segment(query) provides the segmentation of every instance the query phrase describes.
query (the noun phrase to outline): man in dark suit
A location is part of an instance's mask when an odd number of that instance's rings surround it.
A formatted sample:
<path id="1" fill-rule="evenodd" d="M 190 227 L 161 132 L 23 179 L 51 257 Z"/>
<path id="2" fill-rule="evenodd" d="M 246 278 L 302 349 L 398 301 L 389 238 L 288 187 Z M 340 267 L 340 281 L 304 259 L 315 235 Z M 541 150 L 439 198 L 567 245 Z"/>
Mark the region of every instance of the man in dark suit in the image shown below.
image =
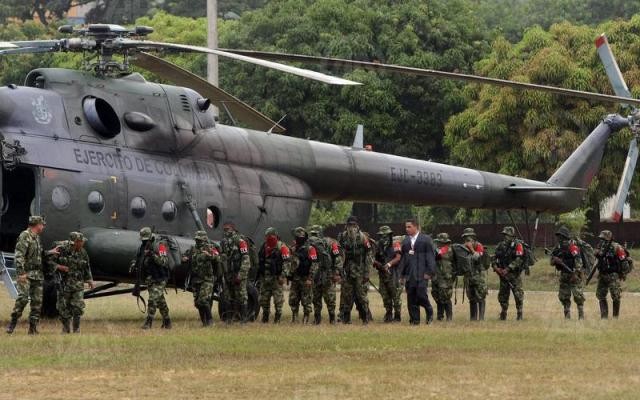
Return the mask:
<path id="1" fill-rule="evenodd" d="M 405 223 L 406 236 L 402 244 L 402 281 L 404 282 L 407 294 L 407 301 L 410 320 L 410 324 L 417 325 L 420 323 L 420 307 L 425 307 L 427 316 L 426 323 L 429 324 L 433 321 L 433 309 L 428 299 L 427 290 L 428 281 L 434 275 L 436 270 L 435 249 L 434 245 L 430 236 L 420 232 L 419 227 L 415 219 L 409 219 Z"/>

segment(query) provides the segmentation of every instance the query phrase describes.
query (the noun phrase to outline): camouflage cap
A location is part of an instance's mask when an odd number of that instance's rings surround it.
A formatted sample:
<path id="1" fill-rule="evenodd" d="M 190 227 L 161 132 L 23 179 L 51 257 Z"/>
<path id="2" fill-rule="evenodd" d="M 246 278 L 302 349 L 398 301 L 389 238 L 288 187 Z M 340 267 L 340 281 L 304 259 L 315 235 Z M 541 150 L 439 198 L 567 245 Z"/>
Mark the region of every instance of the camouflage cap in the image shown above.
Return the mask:
<path id="1" fill-rule="evenodd" d="M 33 215 L 35 216 L 30 216 L 28 220 L 28 225 L 30 226 L 34 226 L 40 224 L 45 224 L 46 226 L 46 223 L 43 217 L 41 216 Z"/>
<path id="2" fill-rule="evenodd" d="M 442 232 L 444 233 L 439 233 L 434 241 L 437 243 L 451 243 L 450 237 L 449 237 L 448 233 L 446 233 Z"/>
<path id="3" fill-rule="evenodd" d="M 152 233 L 151 228 L 147 227 L 144 227 L 139 231 L 140 235 L 140 240 L 150 240 L 152 237 Z"/>
<path id="4" fill-rule="evenodd" d="M 195 240 L 203 241 L 207 241 L 208 239 L 208 237 L 206 231 L 198 230 L 200 231 L 196 231 L 194 237 Z"/>
<path id="5" fill-rule="evenodd" d="M 562 237 L 566 239 L 570 239 L 571 237 L 571 233 L 569 229 L 565 226 L 561 226 L 556 232 L 555 235 L 558 236 Z"/>
<path id="6" fill-rule="evenodd" d="M 276 228 L 272 227 L 268 227 L 265 231 L 264 236 L 269 236 L 271 235 L 278 236 L 278 232 L 277 232 Z"/>
<path id="7" fill-rule="evenodd" d="M 358 225 L 358 220 L 356 216 L 349 216 L 346 222 L 348 224 L 354 224 Z"/>
<path id="8" fill-rule="evenodd" d="M 515 228 L 511 226 L 507 226 L 502 229 L 501 234 L 509 236 L 515 237 Z"/>
<path id="9" fill-rule="evenodd" d="M 81 232 L 71 232 L 69 236 L 69 240 L 72 242 L 80 241 L 85 242 L 86 240 L 84 236 Z"/>
<path id="10" fill-rule="evenodd" d="M 386 235 L 391 234 L 393 233 L 390 227 L 386 225 L 380 227 L 378 232 L 376 233 L 379 235 Z"/>
<path id="11" fill-rule="evenodd" d="M 307 236 L 307 232 L 304 227 L 296 227 L 293 232 L 294 236 L 297 237 L 305 237 Z"/>
<path id="12" fill-rule="evenodd" d="M 476 237 L 476 234 L 473 228 L 465 228 L 463 231 L 462 238 L 471 237 Z"/>
<path id="13" fill-rule="evenodd" d="M 308 233 L 312 235 L 319 236 L 321 236 L 323 231 L 323 227 L 319 225 L 313 225 L 308 229 Z"/>
<path id="14" fill-rule="evenodd" d="M 611 231 L 607 230 L 600 231 L 599 238 L 602 239 L 609 241 L 612 240 L 613 236 Z"/>

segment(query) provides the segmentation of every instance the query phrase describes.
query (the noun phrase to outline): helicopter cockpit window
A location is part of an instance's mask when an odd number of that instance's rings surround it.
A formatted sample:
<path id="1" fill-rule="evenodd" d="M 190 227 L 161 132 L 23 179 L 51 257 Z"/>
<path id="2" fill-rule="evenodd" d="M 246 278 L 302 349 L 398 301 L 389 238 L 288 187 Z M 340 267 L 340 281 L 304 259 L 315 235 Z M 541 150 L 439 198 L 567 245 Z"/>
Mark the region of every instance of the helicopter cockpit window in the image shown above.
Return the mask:
<path id="1" fill-rule="evenodd" d="M 165 201 L 162 206 L 162 214 L 163 218 L 167 221 L 172 221 L 174 220 L 177 213 L 177 208 L 176 204 L 172 201 Z"/>
<path id="2" fill-rule="evenodd" d="M 89 193 L 88 198 L 88 206 L 91 211 L 95 213 L 100 213 L 104 208 L 105 203 L 104 202 L 104 198 L 102 194 L 98 191 L 93 191 Z"/>
<path id="3" fill-rule="evenodd" d="M 106 101 L 100 98 L 90 96 L 83 99 L 83 112 L 88 123 L 97 133 L 106 138 L 111 139 L 120 133 L 121 129 L 120 119 L 111 105 Z"/>
<path id="4" fill-rule="evenodd" d="M 144 217 L 146 210 L 146 202 L 143 197 L 137 196 L 132 199 L 131 204 L 131 211 L 132 215 L 138 218 L 140 218 Z"/>

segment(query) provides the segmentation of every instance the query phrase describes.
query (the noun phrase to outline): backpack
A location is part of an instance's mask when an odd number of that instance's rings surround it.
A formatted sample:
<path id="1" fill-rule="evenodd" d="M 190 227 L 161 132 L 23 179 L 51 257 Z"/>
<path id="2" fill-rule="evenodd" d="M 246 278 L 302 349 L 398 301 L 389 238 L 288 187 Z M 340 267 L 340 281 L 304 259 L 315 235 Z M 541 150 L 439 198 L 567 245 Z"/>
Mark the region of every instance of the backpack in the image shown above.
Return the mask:
<path id="1" fill-rule="evenodd" d="M 625 276 L 630 273 L 633 269 L 633 260 L 630 256 L 630 254 L 627 249 L 623 247 L 624 250 L 626 255 L 626 261 L 628 262 L 622 263 L 621 264 L 621 274 Z"/>
<path id="2" fill-rule="evenodd" d="M 463 276 L 471 270 L 472 264 L 468 249 L 464 245 L 457 243 L 453 243 L 451 246 L 453 253 L 452 264 L 453 274 L 456 276 Z"/>
<path id="3" fill-rule="evenodd" d="M 580 250 L 581 258 L 583 265 L 583 269 L 585 273 L 589 274 L 595 265 L 597 259 L 596 258 L 593 247 L 588 243 L 580 239 L 576 239 L 575 241 L 578 246 Z"/>
<path id="4" fill-rule="evenodd" d="M 316 249 L 320 266 L 320 271 L 330 271 L 333 267 L 333 261 L 332 257 L 330 253 L 330 245 L 325 238 L 317 237 L 309 237 L 309 243 Z"/>
<path id="5" fill-rule="evenodd" d="M 250 269 L 248 275 L 248 281 L 252 282 L 256 280 L 259 266 L 259 260 L 258 251 L 256 247 L 255 243 L 252 238 L 244 235 L 240 235 L 241 239 L 243 239 L 248 245 L 248 254 L 250 261 Z"/>

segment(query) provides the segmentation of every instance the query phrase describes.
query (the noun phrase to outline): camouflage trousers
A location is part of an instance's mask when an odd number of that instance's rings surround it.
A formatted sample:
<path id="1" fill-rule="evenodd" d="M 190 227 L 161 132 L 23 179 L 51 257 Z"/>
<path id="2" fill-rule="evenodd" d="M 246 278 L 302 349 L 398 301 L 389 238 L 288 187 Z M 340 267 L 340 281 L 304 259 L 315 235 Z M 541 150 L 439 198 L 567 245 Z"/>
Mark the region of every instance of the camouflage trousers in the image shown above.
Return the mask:
<path id="1" fill-rule="evenodd" d="M 305 286 L 304 280 L 296 278 L 291 282 L 289 297 L 289 305 L 293 313 L 298 313 L 299 305 L 302 304 L 304 315 L 310 315 L 312 311 L 312 286 Z"/>
<path id="2" fill-rule="evenodd" d="M 523 281 L 521 273 L 508 272 L 508 274 L 500 278 L 500 283 L 498 295 L 498 301 L 503 310 L 507 310 L 509 306 L 509 302 L 510 294 L 513 293 L 516 309 L 521 310 L 523 306 L 524 298 Z"/>
<path id="3" fill-rule="evenodd" d="M 467 296 L 470 302 L 479 302 L 484 301 L 488 293 L 488 288 L 486 278 L 486 271 L 480 271 L 482 272 L 477 272 L 471 275 L 465 275 L 464 279 L 464 283 L 466 290 Z"/>
<path id="4" fill-rule="evenodd" d="M 24 283 L 18 282 L 17 287 L 18 296 L 15 302 L 15 305 L 11 316 L 18 318 L 22 315 L 24 309 L 29 302 L 30 304 L 30 309 L 29 320 L 37 323 L 40 319 L 43 295 L 43 281 L 28 279 Z"/>
<path id="5" fill-rule="evenodd" d="M 68 320 L 75 316 L 82 316 L 85 307 L 84 298 L 84 288 L 82 287 L 67 285 L 63 290 L 59 290 L 57 294 L 57 301 L 56 306 L 61 320 Z"/>
<path id="6" fill-rule="evenodd" d="M 436 279 L 432 281 L 432 296 L 437 304 L 450 304 L 453 294 L 453 281 L 444 279 Z"/>
<path id="7" fill-rule="evenodd" d="M 161 281 L 159 282 L 147 282 L 148 297 L 147 312 L 148 317 L 154 317 L 158 308 L 163 318 L 169 318 L 169 309 L 166 302 L 165 297 L 165 293 L 166 281 Z"/>
<path id="8" fill-rule="evenodd" d="M 607 294 L 610 293 L 612 301 L 619 301 L 621 298 L 622 288 L 621 281 L 620 277 L 618 273 L 611 273 L 607 274 L 598 274 L 598 283 L 596 291 L 596 296 L 598 300 L 606 300 Z"/>
<path id="9" fill-rule="evenodd" d="M 320 314 L 322 310 L 323 304 L 323 299 L 326 304 L 329 314 L 335 314 L 336 304 L 336 285 L 329 279 L 325 279 L 314 283 L 312 293 L 313 291 L 313 302 L 314 310 L 315 314 Z"/>
<path id="10" fill-rule="evenodd" d="M 565 306 L 571 306 L 571 300 L 572 294 L 574 302 L 579 306 L 583 306 L 585 299 L 583 292 L 583 281 L 581 272 L 577 272 L 573 274 L 562 272 L 559 281 L 559 290 L 558 297 L 560 302 Z"/>
<path id="11" fill-rule="evenodd" d="M 379 272 L 379 289 L 383 302 L 384 307 L 387 312 L 395 311 L 396 313 L 400 313 L 402 304 L 401 301 L 402 286 L 399 284 L 399 280 L 395 279 L 393 274 L 385 272 Z"/>
<path id="12" fill-rule="evenodd" d="M 247 279 L 242 279 L 237 286 L 233 281 L 227 281 L 224 290 L 224 297 L 228 300 L 230 304 L 241 305 L 246 305 L 248 302 L 247 283 Z"/>
<path id="13" fill-rule="evenodd" d="M 348 276 L 342 281 L 340 297 L 340 313 L 343 315 L 351 313 L 352 308 L 355 302 L 357 302 L 363 307 L 363 312 L 368 313 L 369 309 L 368 294 L 368 283 L 362 283 L 363 278 L 358 275 L 354 276 Z"/>
<path id="14" fill-rule="evenodd" d="M 259 303 L 263 310 L 270 310 L 271 299 L 273 296 L 273 301 L 276 314 L 281 314 L 284 302 L 283 287 L 279 283 L 277 278 L 273 277 L 261 277 L 260 294 Z"/>
<path id="15" fill-rule="evenodd" d="M 192 282 L 192 286 L 194 302 L 194 306 L 197 308 L 206 307 L 210 307 L 213 293 L 213 281 L 198 281 L 196 282 Z"/>

